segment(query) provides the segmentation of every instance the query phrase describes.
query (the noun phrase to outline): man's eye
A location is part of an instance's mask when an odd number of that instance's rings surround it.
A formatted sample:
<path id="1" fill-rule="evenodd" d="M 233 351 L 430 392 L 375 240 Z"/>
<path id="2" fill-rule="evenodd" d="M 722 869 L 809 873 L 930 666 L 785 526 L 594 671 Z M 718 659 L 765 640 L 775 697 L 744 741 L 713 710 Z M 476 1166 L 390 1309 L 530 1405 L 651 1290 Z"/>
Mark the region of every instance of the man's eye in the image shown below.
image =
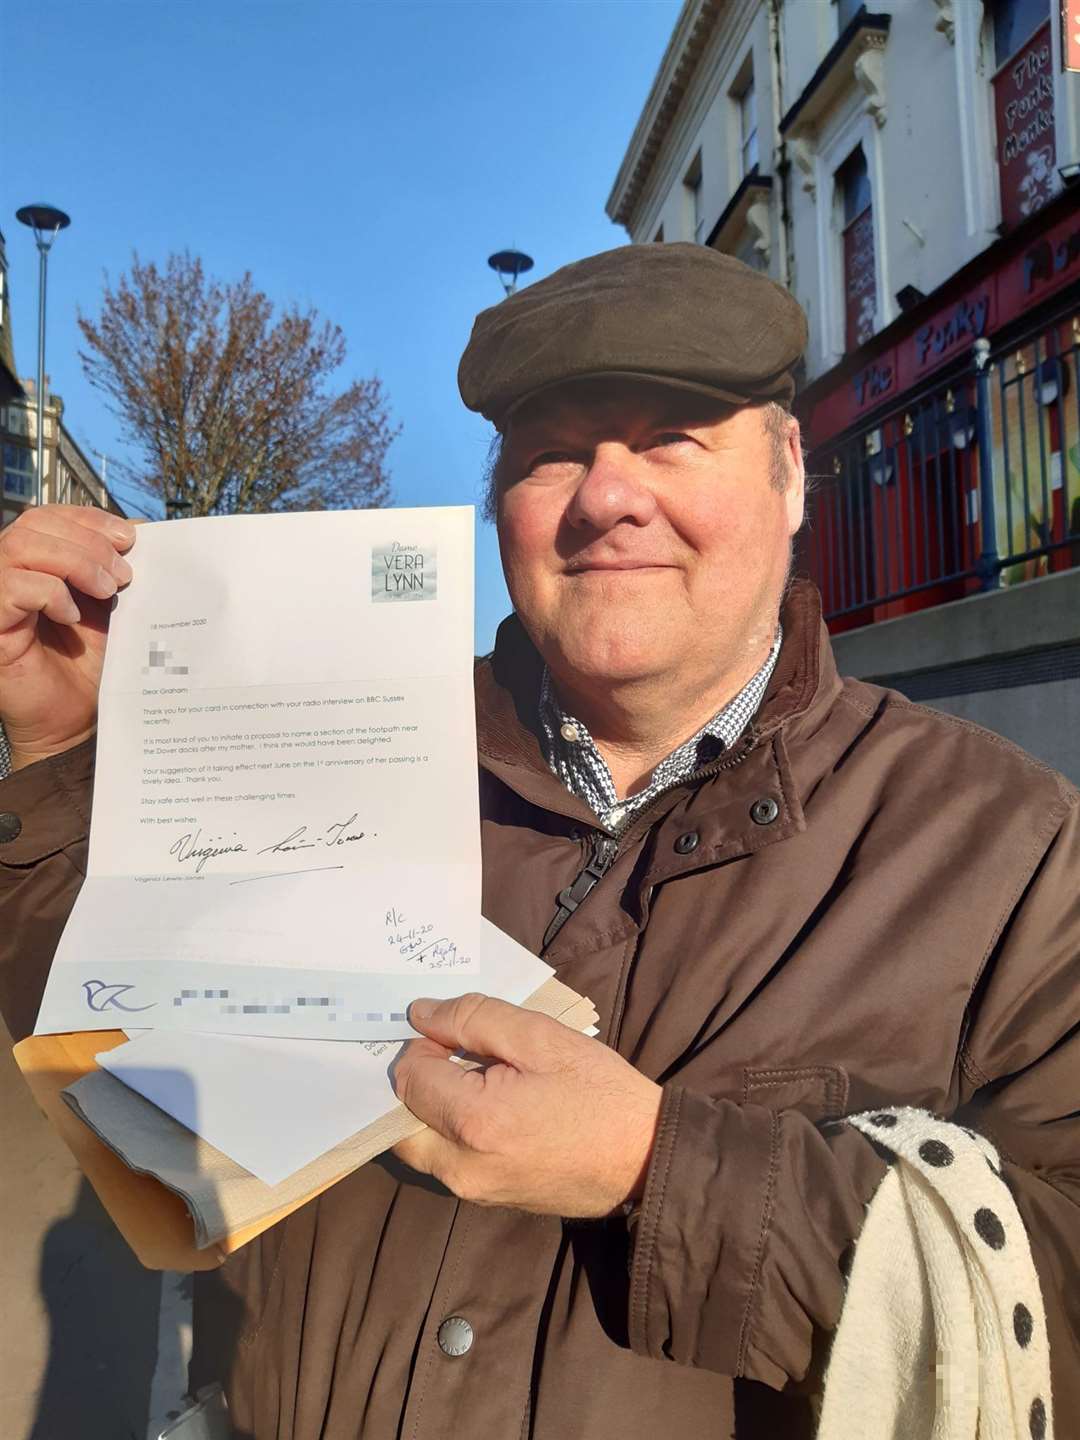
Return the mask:
<path id="1" fill-rule="evenodd" d="M 662 432 L 652 438 L 650 442 L 650 447 L 670 446 L 684 442 L 693 444 L 692 437 L 683 432 Z"/>
<path id="2" fill-rule="evenodd" d="M 568 464 L 574 459 L 567 452 L 549 451 L 539 454 L 530 460 L 528 467 L 529 473 L 548 466 Z"/>

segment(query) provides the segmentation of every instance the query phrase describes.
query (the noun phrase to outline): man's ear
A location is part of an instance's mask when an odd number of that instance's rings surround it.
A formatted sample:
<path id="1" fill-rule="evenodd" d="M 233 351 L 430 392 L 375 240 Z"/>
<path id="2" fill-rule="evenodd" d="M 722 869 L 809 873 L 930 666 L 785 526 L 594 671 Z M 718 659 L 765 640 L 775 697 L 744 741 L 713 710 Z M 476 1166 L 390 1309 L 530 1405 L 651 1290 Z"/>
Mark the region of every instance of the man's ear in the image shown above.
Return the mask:
<path id="1" fill-rule="evenodd" d="M 799 421 L 793 415 L 790 419 L 784 450 L 784 461 L 787 474 L 787 483 L 785 487 L 785 502 L 788 516 L 789 534 L 794 536 L 802 526 L 805 516 L 806 483 L 805 462 Z"/>

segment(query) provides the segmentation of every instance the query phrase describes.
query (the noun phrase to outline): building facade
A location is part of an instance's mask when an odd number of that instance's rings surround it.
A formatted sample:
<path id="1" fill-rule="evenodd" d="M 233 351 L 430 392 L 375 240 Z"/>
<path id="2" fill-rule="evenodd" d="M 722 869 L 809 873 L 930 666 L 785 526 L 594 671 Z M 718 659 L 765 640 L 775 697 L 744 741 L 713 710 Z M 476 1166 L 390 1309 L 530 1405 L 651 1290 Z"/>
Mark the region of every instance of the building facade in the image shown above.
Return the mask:
<path id="1" fill-rule="evenodd" d="M 816 490 L 796 563 L 817 581 L 842 665 L 1004 730 L 1080 780 L 1080 639 L 1080 74 L 1068 69 L 1068 37 L 1059 0 L 895 0 L 862 7 L 849 0 L 686 0 L 606 206 L 635 242 L 690 240 L 734 254 L 789 287 L 808 313 L 810 339 L 797 402 Z M 1031 581 L 1046 582 L 1067 604 L 1032 600 Z M 1012 689 L 1029 689 L 1013 721 L 1001 722 Z M 1048 737 L 1046 700 L 1060 701 Z M 929 643 L 941 629 L 953 642 Z"/>
<path id="2" fill-rule="evenodd" d="M 8 273 L 4 237 L 0 233 L 0 529 L 35 503 L 37 420 L 35 381 L 20 381 L 17 373 L 11 324 Z M 43 413 L 44 448 L 42 501 L 99 507 L 120 515 L 125 513 L 63 423 L 64 407 L 60 396 L 50 393 L 47 388 Z"/>

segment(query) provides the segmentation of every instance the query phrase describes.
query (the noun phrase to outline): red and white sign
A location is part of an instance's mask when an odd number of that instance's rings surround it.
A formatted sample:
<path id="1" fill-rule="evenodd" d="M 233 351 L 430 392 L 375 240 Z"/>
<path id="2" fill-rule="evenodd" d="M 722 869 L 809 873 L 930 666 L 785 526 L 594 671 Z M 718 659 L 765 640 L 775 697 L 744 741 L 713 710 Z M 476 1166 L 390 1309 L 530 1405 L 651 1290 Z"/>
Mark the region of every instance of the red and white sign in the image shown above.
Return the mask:
<path id="1" fill-rule="evenodd" d="M 846 349 L 853 351 L 873 337 L 876 308 L 876 280 L 872 207 L 868 206 L 845 229 L 843 236 L 846 336 Z"/>
<path id="2" fill-rule="evenodd" d="M 1062 9 L 1062 64 L 1065 71 L 1080 71 L 1080 0 L 1063 0 Z"/>
<path id="3" fill-rule="evenodd" d="M 1050 25 L 1048 21 L 1002 66 L 993 79 L 997 137 L 997 149 L 1003 221 L 1007 228 L 1012 229 L 1051 200 L 1061 186 L 1056 167 L 1054 107 L 1054 82 Z"/>

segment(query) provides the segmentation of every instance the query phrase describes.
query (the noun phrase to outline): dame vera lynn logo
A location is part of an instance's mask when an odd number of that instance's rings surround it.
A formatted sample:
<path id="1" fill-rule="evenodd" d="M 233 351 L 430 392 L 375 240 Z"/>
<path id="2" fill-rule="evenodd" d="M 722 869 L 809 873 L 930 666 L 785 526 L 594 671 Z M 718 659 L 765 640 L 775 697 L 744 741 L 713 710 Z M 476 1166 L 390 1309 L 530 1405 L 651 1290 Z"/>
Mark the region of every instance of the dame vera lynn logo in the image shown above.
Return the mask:
<path id="1" fill-rule="evenodd" d="M 372 599 L 376 602 L 403 602 L 435 599 L 437 592 L 437 552 L 434 546 L 393 541 L 372 548 Z"/>

